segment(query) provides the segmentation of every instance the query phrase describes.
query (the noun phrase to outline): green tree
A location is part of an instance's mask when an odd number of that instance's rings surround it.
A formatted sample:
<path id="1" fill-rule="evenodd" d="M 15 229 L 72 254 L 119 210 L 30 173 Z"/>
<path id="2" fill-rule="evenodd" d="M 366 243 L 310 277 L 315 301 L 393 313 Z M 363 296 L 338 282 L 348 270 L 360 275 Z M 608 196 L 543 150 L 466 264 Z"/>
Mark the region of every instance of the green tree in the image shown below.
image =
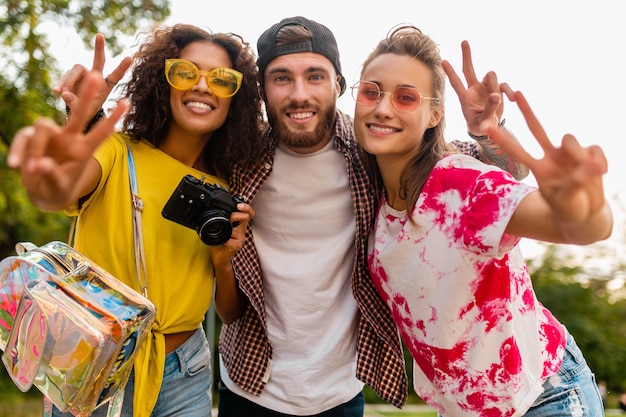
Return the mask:
<path id="1" fill-rule="evenodd" d="M 10 142 L 20 127 L 33 124 L 38 117 L 43 116 L 62 122 L 65 116 L 62 103 L 52 92 L 52 82 L 60 77 L 56 59 L 48 53 L 51 27 L 72 27 L 90 49 L 96 32 L 101 32 L 105 35 L 108 50 L 115 54 L 119 53 L 124 47 L 118 39 L 123 39 L 122 35 L 132 35 L 141 30 L 146 30 L 155 23 L 164 20 L 170 13 L 169 0 L 138 0 L 134 1 L 106 0 L 2 0 L 0 4 L 0 60 L 3 64 L 0 79 L 0 260 L 15 253 L 14 246 L 17 241 L 31 241 L 38 244 L 53 240 L 66 241 L 69 223 L 68 217 L 61 213 L 46 213 L 33 206 L 21 184 L 18 172 L 7 168 L 6 157 Z M 19 392 L 8 377 L 4 368 L 0 365 L 0 404 L 10 402 L 9 397 Z M 32 395 L 39 395 L 37 389 L 31 389 Z M 47 32 L 41 28 L 47 25 Z"/>
<path id="2" fill-rule="evenodd" d="M 31 205 L 16 173 L 6 167 L 6 153 L 11 140 L 20 127 L 30 125 L 40 116 L 49 117 L 61 123 L 65 116 L 62 102 L 52 92 L 52 80 L 57 80 L 60 75 L 56 60 L 48 51 L 51 28 L 73 27 L 86 46 L 91 47 L 95 33 L 100 32 L 105 35 L 108 50 L 117 55 L 124 47 L 120 42 L 124 35 L 132 35 L 139 31 L 148 29 L 156 22 L 163 21 L 170 13 L 169 0 L 138 0 L 129 2 L 117 0 L 5 0 L 0 3 L 0 60 L 3 64 L 3 72 L 0 76 L 0 259 L 13 254 L 15 242 L 24 240 L 42 243 L 51 240 L 66 240 L 69 221 L 62 213 L 44 213 Z"/>
<path id="3" fill-rule="evenodd" d="M 529 262 L 529 267 L 535 290 L 539 299 L 568 329 L 583 352 L 589 365 L 596 375 L 596 379 L 606 381 L 609 390 L 618 392 L 626 388 L 626 377 L 623 372 L 626 367 L 626 299 L 613 296 L 622 289 L 610 290 L 608 285 L 615 276 L 623 276 L 624 267 L 618 264 L 605 271 L 590 269 L 590 258 L 581 259 L 569 253 L 566 248 L 550 245 L 543 256 Z"/>

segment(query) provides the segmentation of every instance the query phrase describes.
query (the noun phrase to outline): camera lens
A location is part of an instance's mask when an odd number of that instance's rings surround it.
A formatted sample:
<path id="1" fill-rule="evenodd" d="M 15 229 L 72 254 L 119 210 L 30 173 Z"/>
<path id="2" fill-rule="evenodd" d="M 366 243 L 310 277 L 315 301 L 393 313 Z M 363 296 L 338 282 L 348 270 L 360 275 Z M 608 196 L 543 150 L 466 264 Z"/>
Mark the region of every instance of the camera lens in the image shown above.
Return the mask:
<path id="1" fill-rule="evenodd" d="M 196 230 L 200 238 L 206 245 L 213 246 L 218 246 L 227 242 L 231 236 L 233 227 L 229 220 L 219 211 L 211 210 L 205 214 L 197 226 Z"/>

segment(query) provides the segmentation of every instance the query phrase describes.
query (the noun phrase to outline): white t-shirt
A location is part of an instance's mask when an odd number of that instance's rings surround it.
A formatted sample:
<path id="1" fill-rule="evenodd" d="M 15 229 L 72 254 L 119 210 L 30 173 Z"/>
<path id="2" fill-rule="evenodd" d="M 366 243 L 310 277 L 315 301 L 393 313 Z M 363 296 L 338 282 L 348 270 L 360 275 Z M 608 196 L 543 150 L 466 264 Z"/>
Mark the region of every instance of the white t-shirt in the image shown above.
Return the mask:
<path id="1" fill-rule="evenodd" d="M 229 390 L 266 408 L 283 413 L 297 415 L 310 415 L 320 413 L 350 400 L 362 390 L 364 384 L 356 378 L 356 349 L 358 308 L 351 291 L 351 276 L 354 262 L 355 216 L 345 161 L 332 140 L 326 147 L 314 153 L 303 155 L 290 151 L 281 142 L 276 151 L 272 173 L 252 203 L 255 213 L 252 228 L 263 274 L 269 340 L 273 349 L 270 377 L 262 395 L 258 398 L 241 389 L 228 378 L 225 368 L 220 366 L 224 382 Z"/>
<path id="2" fill-rule="evenodd" d="M 370 236 L 368 261 L 373 280 L 390 308 L 404 340 L 414 359 L 414 384 L 417 394 L 441 414 L 447 416 L 507 416 L 524 414 L 543 390 L 542 385 L 546 378 L 557 371 L 562 361 L 565 342 L 564 327 L 537 301 L 523 257 L 517 245 L 519 238 L 503 233 L 518 204 L 534 187 L 517 182 L 508 173 L 463 155 L 451 155 L 439 162 L 429 177 L 413 210 L 416 227 L 409 219 L 406 211 L 400 212 L 383 203 L 377 216 L 374 235 Z"/>

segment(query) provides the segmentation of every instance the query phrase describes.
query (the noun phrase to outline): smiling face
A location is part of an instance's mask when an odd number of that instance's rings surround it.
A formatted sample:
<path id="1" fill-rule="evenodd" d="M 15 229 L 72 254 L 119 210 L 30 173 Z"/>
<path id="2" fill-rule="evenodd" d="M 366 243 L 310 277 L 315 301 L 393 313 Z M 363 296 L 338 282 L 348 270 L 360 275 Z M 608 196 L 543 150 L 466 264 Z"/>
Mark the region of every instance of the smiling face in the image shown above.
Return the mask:
<path id="1" fill-rule="evenodd" d="M 205 76 L 201 76 L 196 84 L 188 90 L 180 90 L 170 87 L 170 105 L 173 119 L 170 129 L 170 136 L 201 137 L 206 139 L 216 130 L 223 125 L 227 117 L 232 97 L 224 98 L 216 96 L 209 87 Z M 190 44 L 181 50 L 179 58 L 188 60 L 195 64 L 200 70 L 210 71 L 218 67 L 232 68 L 232 64 L 225 50 L 220 46 L 213 43 L 202 41 L 197 41 Z"/>
<path id="2" fill-rule="evenodd" d="M 433 104 L 432 100 L 422 100 L 419 106 L 412 110 L 399 110 L 392 104 L 392 94 L 381 94 L 379 101 L 370 105 L 356 103 L 354 120 L 356 136 L 361 146 L 370 153 L 376 155 L 379 167 L 388 162 L 405 166 L 408 162 L 418 151 L 421 145 L 425 131 L 439 123 L 442 113 L 439 106 Z M 432 72 L 424 63 L 407 55 L 399 55 L 388 53 L 377 56 L 363 70 L 361 80 L 376 83 L 381 92 L 393 93 L 398 87 L 410 87 L 415 88 L 425 97 L 432 97 Z M 393 71 L 388 70 L 393 67 Z"/>
<path id="3" fill-rule="evenodd" d="M 314 152 L 327 144 L 333 132 L 336 104 L 340 89 L 337 75 L 332 63 L 321 54 L 310 52 L 302 52 L 279 56 L 270 62 L 264 72 L 264 91 L 269 122 L 278 138 L 295 152 L 304 153 Z"/>

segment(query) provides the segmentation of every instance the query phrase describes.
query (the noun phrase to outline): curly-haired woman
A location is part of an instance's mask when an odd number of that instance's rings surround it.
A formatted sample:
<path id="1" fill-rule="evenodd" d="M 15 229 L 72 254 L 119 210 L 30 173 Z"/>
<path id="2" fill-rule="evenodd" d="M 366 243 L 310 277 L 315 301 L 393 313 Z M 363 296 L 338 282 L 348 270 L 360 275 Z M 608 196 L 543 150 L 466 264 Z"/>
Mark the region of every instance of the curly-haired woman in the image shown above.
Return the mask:
<path id="1" fill-rule="evenodd" d="M 226 244 L 213 246 L 203 243 L 194 229 L 163 218 L 162 209 L 183 177 L 190 175 L 209 183 L 226 187 L 228 176 L 235 165 L 250 163 L 259 153 L 255 148 L 262 116 L 254 56 L 247 43 L 234 34 L 211 33 L 194 26 L 181 24 L 155 28 L 142 42 L 134 56 L 130 78 L 122 87 L 123 97 L 109 116 L 83 134 L 86 121 L 90 119 L 102 93 L 118 82 L 130 62 L 121 65 L 106 78 L 102 77 L 104 42 L 102 35 L 97 35 L 93 70 L 82 72 L 79 94 L 75 96 L 65 87 L 63 95 L 72 111 L 68 123 L 62 127 L 47 119 L 40 119 L 32 126 L 20 130 L 12 142 L 8 164 L 21 170 L 23 182 L 33 203 L 45 210 L 63 210 L 77 218 L 75 248 L 127 284 L 139 290 L 133 235 L 132 211 L 127 154 L 132 149 L 139 195 L 143 199 L 142 227 L 148 295 L 156 307 L 157 317 L 148 339 L 141 347 L 125 393 L 122 416 L 177 415 L 208 416 L 211 409 L 211 354 L 201 324 L 213 298 L 214 282 L 216 310 L 224 322 L 231 322 L 242 312 L 230 263 L 231 255 L 239 249 L 245 237 L 245 225 L 254 213 L 247 204 L 240 203 L 230 216 L 230 222 L 239 222 Z M 111 133 L 126 111 L 121 132 Z M 99 407 L 93 415 L 106 413 L 106 407 Z M 55 407 L 53 415 L 61 415 Z"/>

